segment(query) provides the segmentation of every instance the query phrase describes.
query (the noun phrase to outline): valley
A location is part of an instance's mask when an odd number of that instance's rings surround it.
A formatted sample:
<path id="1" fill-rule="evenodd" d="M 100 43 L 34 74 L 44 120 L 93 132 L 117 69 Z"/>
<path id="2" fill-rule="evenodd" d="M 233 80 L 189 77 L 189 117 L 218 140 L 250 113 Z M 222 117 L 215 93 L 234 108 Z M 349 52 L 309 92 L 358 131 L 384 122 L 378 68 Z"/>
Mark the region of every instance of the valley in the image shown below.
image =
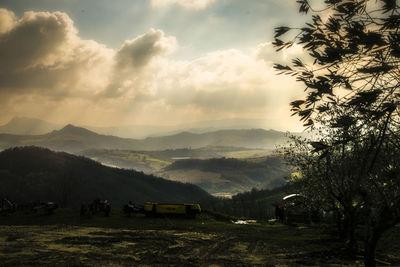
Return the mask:
<path id="1" fill-rule="evenodd" d="M 0 133 L 0 149 L 23 146 L 31 146 L 44 147 L 56 151 L 63 151 L 86 157 L 99 162 L 106 166 L 133 170 L 179 182 L 196 184 L 211 194 L 228 196 L 256 188 L 272 188 L 283 185 L 288 175 L 287 167 L 273 155 L 273 150 L 277 144 L 283 144 L 287 138 L 285 133 L 271 130 L 254 129 L 234 130 L 222 130 L 200 133 L 181 132 L 173 135 L 156 137 L 148 137 L 144 139 L 133 139 L 99 134 L 84 128 L 68 125 L 58 130 L 54 130 L 46 134 L 28 135 L 18 135 L 6 133 Z M 7 124 L 8 130 L 13 129 L 24 133 L 32 130 L 35 122 L 38 128 L 46 129 L 52 125 L 42 121 L 32 121 L 28 119 L 16 119 Z M 191 163 L 191 166 L 183 166 L 180 162 Z M 213 165 L 212 170 L 207 167 L 208 163 Z M 192 164 L 195 160 L 199 164 Z M 225 166 L 219 169 L 218 165 Z"/>
<path id="2" fill-rule="evenodd" d="M 207 147 L 198 149 L 176 149 L 160 151 L 139 151 L 117 150 L 89 150 L 79 153 L 108 166 L 115 166 L 120 168 L 133 169 L 175 181 L 186 183 L 191 183 L 199 186 L 211 194 L 224 194 L 229 195 L 250 190 L 254 187 L 259 188 L 272 188 L 283 185 L 288 175 L 287 166 L 277 157 L 272 155 L 272 150 L 267 150 L 229 147 Z"/>

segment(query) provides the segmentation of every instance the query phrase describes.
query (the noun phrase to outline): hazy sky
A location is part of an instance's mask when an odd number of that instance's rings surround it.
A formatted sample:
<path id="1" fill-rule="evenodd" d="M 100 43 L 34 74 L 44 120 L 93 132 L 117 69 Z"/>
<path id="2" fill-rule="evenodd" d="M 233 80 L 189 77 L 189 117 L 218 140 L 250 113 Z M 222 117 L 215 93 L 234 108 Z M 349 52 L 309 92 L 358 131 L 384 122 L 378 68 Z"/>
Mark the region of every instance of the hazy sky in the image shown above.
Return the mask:
<path id="1" fill-rule="evenodd" d="M 259 127 L 293 130 L 300 130 L 298 119 L 290 117 L 289 102 L 303 94 L 302 86 L 285 76 L 277 76 L 272 67 L 273 62 L 283 62 L 301 54 L 301 48 L 295 47 L 284 53 L 276 54 L 271 44 L 274 26 L 283 25 L 297 25 L 304 20 L 298 13 L 293 0 L 58 0 L 1 0 L 0 8 L 0 124 L 5 123 L 14 116 L 25 116 L 38 118 L 58 123 L 70 123 L 99 126 L 138 124 L 163 125 L 230 118 L 264 119 L 266 123 Z"/>

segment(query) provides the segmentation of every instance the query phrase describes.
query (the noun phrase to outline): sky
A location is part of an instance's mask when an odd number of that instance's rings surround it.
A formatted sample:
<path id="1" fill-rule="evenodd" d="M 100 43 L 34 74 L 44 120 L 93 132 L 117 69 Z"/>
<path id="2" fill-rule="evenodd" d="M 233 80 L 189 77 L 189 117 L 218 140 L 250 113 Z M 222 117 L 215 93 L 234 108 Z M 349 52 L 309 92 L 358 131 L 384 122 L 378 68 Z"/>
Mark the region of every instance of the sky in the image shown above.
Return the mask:
<path id="1" fill-rule="evenodd" d="M 15 116 L 33 117 L 61 124 L 71 123 L 80 125 L 103 126 L 142 125 L 173 125 L 201 121 L 231 119 L 235 118 L 263 120 L 260 128 L 295 131 L 302 130 L 297 117 L 291 117 L 289 103 L 303 95 L 303 87 L 290 77 L 278 75 L 273 68 L 273 63 L 284 63 L 295 57 L 301 57 L 302 47 L 295 46 L 286 51 L 277 53 L 271 45 L 274 27 L 285 25 L 294 26 L 304 23 L 304 18 L 298 13 L 294 0 L 55 0 L 1 0 L 0 8 L 0 123 L 4 124 Z"/>

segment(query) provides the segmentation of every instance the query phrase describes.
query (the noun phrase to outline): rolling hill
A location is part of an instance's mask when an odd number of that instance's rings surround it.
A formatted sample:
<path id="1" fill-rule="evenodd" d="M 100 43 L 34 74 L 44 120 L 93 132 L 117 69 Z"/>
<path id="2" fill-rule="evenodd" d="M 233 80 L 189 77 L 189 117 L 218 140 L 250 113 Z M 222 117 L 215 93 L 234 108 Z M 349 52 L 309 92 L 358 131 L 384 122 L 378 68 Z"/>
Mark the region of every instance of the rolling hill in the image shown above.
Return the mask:
<path id="1" fill-rule="evenodd" d="M 83 151 L 82 155 L 102 163 L 106 165 L 139 170 L 149 174 L 153 174 L 171 180 L 192 183 L 215 195 L 231 195 L 240 192 L 244 192 L 253 188 L 261 189 L 268 188 L 272 188 L 282 185 L 285 181 L 285 177 L 288 177 L 289 168 L 280 157 L 273 155 L 270 150 L 257 150 L 229 147 L 205 147 L 198 149 L 175 149 L 160 151 L 147 151 L 113 150 L 95 149 Z"/>
<path id="2" fill-rule="evenodd" d="M 223 146 L 253 148 L 272 149 L 278 144 L 285 142 L 286 138 L 285 133 L 272 130 L 267 131 L 262 129 L 240 130 L 223 130 L 207 133 L 197 134 L 186 132 L 168 136 L 160 137 L 150 137 L 142 140 L 116 137 L 115 136 L 101 135 L 87 129 L 70 125 L 68 125 L 61 129 L 53 131 L 47 134 L 39 135 L 22 135 L 0 134 L 0 149 L 4 149 L 17 146 L 22 146 L 31 145 L 45 147 L 58 151 L 77 152 L 93 148 L 100 149 L 114 149 L 137 150 L 149 151 L 160 150 L 184 148 L 199 148 L 209 146 Z"/>
<path id="3" fill-rule="evenodd" d="M 274 156 L 251 159 L 245 159 L 223 158 L 203 160 L 195 159 L 180 160 L 176 161 L 156 174 L 174 181 L 187 182 L 197 185 L 212 194 L 219 195 L 232 195 L 238 193 L 252 190 L 252 188 L 265 189 L 272 189 L 286 184 L 286 179 L 289 175 L 289 169 L 281 157 Z"/>
<path id="4" fill-rule="evenodd" d="M 6 197 L 20 203 L 39 201 L 54 201 L 63 206 L 77 206 L 84 202 L 88 202 L 97 197 L 110 200 L 112 204 L 120 205 L 130 200 L 141 203 L 148 201 L 179 202 L 196 202 L 209 196 L 206 192 L 194 185 L 170 181 L 131 170 L 117 169 L 104 166 L 90 159 L 61 152 L 54 152 L 47 149 L 35 147 L 17 147 L 0 152 L 0 197 Z"/>
<path id="5" fill-rule="evenodd" d="M 100 162 L 106 165 L 129 169 L 133 169 L 147 173 L 155 173 L 160 171 L 176 160 L 187 159 L 196 159 L 227 158 L 254 158 L 267 156 L 272 154 L 272 150 L 266 150 L 231 147 L 216 147 L 208 146 L 203 148 L 193 149 L 186 148 L 178 149 L 171 149 L 159 151 L 142 151 L 110 149 L 91 149 L 80 152 L 79 154 Z"/>
<path id="6" fill-rule="evenodd" d="M 111 136 L 100 135 L 96 133 L 80 127 L 76 127 L 72 125 L 68 125 L 61 129 L 53 131 L 47 134 L 41 135 L 22 135 L 0 134 L 0 148 L 2 149 L 19 146 L 31 146 L 29 145 L 44 147 L 59 151 L 76 152 L 86 149 L 97 147 L 98 148 L 122 148 L 128 146 L 134 146 L 135 140 L 131 139 L 127 139 Z"/>

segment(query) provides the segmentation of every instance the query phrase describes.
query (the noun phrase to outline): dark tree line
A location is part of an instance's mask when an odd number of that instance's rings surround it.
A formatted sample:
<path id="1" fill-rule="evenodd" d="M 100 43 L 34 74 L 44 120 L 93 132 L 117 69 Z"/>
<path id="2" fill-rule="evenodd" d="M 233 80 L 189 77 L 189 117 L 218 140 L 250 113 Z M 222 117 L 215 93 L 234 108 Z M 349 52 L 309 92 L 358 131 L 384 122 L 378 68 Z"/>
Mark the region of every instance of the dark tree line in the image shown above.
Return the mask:
<path id="1" fill-rule="evenodd" d="M 282 200 L 283 197 L 296 191 L 296 188 L 292 185 L 288 185 L 270 190 L 271 189 L 261 189 L 261 190 L 254 188 L 250 191 L 242 193 L 232 196 L 232 199 L 220 198 L 212 198 L 202 201 L 202 205 L 205 209 L 239 218 L 247 218 L 265 221 L 269 219 L 275 218 L 275 208 L 273 204 L 278 201 Z"/>

